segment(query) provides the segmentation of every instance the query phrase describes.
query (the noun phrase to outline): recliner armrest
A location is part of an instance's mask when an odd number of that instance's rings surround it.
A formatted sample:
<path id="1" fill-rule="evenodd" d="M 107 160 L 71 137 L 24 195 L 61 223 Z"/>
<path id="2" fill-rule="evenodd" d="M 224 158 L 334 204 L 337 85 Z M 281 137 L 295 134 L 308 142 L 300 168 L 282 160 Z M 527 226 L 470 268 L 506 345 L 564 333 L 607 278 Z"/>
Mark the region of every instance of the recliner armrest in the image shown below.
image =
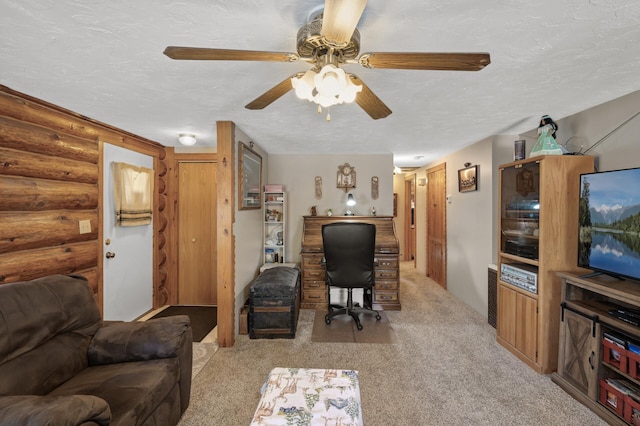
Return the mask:
<path id="1" fill-rule="evenodd" d="M 50 396 L 30 395 L 14 395 L 10 396 L 0 396 L 0 424 L 7 426 L 30 425 L 73 425 L 94 424 L 102 426 L 109 425 L 111 418 L 111 412 L 107 402 L 99 397 L 88 395 Z"/>
<path id="2" fill-rule="evenodd" d="M 192 334 L 189 317 L 185 315 L 174 316 L 154 319 L 146 321 L 122 322 L 111 322 L 100 328 L 94 336 L 88 348 L 88 357 L 89 365 L 109 364 L 114 363 L 176 357 L 183 352 L 184 344 L 192 345 Z"/>

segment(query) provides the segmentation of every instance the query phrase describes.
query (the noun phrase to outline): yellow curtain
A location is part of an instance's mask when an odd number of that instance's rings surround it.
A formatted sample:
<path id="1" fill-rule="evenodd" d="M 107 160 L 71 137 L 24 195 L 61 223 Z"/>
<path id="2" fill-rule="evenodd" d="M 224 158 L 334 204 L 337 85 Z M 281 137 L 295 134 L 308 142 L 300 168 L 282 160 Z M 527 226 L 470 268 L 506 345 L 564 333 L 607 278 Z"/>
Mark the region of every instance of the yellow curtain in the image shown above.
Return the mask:
<path id="1" fill-rule="evenodd" d="M 150 224 L 152 219 L 152 209 L 154 170 L 124 163 L 112 162 L 112 170 L 114 182 L 114 202 L 116 210 L 116 224 L 119 226 L 137 226 Z"/>

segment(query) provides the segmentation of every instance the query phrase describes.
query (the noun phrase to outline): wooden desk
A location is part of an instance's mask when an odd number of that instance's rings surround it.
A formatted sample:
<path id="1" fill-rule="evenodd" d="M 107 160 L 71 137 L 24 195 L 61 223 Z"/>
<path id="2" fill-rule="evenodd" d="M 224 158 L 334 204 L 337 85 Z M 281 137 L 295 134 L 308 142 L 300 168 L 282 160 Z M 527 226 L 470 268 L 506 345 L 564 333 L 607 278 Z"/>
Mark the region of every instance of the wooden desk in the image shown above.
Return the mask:
<path id="1" fill-rule="evenodd" d="M 375 271 L 375 284 L 373 294 L 373 303 L 379 305 L 386 310 L 401 310 L 399 295 L 399 246 L 394 227 L 393 217 L 389 216 L 304 216 L 301 256 L 302 260 L 302 282 L 301 309 L 327 309 L 327 290 L 324 271 L 320 262 L 324 256 L 321 229 L 324 224 L 340 222 L 362 222 L 376 225 L 376 244 L 375 255 L 378 262 Z"/>

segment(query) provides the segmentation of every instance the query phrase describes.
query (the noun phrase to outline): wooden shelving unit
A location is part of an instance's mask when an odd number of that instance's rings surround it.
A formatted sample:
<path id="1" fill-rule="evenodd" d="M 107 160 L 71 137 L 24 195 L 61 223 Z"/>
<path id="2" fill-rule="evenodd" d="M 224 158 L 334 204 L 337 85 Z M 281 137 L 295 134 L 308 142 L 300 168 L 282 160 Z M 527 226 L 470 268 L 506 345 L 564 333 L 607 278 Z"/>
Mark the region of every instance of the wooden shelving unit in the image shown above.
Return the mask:
<path id="1" fill-rule="evenodd" d="M 500 204 L 497 303 L 497 341 L 538 373 L 548 374 L 556 370 L 558 351 L 558 333 L 560 318 L 560 279 L 554 274 L 557 270 L 577 270 L 579 180 L 580 174 L 593 171 L 593 156 L 540 156 L 499 166 L 499 206 Z M 521 278 L 509 279 L 505 268 L 514 271 L 517 276 L 522 271 Z M 535 286 L 527 282 L 535 277 Z"/>

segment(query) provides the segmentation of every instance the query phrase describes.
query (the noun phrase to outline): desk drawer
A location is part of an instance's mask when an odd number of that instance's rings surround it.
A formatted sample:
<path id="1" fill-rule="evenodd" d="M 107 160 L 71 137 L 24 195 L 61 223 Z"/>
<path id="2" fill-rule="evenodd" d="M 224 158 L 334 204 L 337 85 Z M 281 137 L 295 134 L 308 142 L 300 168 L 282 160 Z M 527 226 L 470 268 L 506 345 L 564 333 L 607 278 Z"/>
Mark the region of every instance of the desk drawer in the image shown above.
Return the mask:
<path id="1" fill-rule="evenodd" d="M 303 269 L 311 268 L 316 269 L 322 268 L 322 264 L 323 254 L 303 254 L 302 257 L 302 261 Z"/>
<path id="2" fill-rule="evenodd" d="M 302 279 L 305 280 L 316 280 L 324 282 L 325 278 L 325 273 L 324 269 L 309 269 L 305 268 L 303 272 Z"/>
<path id="3" fill-rule="evenodd" d="M 398 276 L 398 272 L 397 270 L 389 269 L 376 269 L 375 272 L 375 276 L 376 282 L 380 280 L 380 281 L 387 280 L 397 280 Z"/>
<path id="4" fill-rule="evenodd" d="M 326 285 L 325 281 L 324 280 L 320 280 L 304 279 L 302 282 L 302 286 L 305 291 L 308 290 L 318 290 L 325 289 Z"/>
<path id="5" fill-rule="evenodd" d="M 397 255 L 391 256 L 385 256 L 377 255 L 376 258 L 378 262 L 378 264 L 377 268 L 382 269 L 398 269 L 399 265 L 398 261 L 398 257 Z"/>
<path id="6" fill-rule="evenodd" d="M 375 289 L 378 291 L 392 291 L 397 292 L 399 285 L 398 286 L 398 281 L 394 281 L 378 280 L 375 283 Z"/>
<path id="7" fill-rule="evenodd" d="M 380 291 L 376 289 L 374 289 L 374 295 L 373 302 L 376 303 L 383 303 L 398 302 L 398 293 L 396 292 L 390 292 Z"/>
<path id="8" fill-rule="evenodd" d="M 302 297 L 302 303 L 327 303 L 327 299 L 326 290 L 304 290 Z"/>

